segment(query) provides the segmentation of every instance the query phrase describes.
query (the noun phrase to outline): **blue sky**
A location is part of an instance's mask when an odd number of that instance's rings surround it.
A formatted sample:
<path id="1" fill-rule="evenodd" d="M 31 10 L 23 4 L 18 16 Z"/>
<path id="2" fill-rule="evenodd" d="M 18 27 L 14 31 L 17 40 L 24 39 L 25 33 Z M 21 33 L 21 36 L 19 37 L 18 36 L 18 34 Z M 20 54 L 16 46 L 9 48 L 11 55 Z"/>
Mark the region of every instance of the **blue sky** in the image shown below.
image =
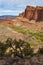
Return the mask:
<path id="1" fill-rule="evenodd" d="M 27 5 L 31 5 L 36 6 L 36 5 L 41 6 L 43 6 L 43 0 L 0 0 L 0 15 L 18 15 L 20 12 L 24 11 Z"/>

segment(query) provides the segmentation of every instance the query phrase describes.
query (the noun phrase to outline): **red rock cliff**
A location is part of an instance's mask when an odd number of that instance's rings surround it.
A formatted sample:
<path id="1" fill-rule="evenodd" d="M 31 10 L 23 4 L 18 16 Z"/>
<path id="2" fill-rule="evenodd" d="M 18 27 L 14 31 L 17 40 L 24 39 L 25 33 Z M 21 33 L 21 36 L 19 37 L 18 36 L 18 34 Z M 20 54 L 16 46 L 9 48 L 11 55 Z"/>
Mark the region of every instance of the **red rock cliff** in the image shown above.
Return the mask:
<path id="1" fill-rule="evenodd" d="M 22 16 L 28 18 L 30 20 L 42 21 L 41 20 L 43 21 L 43 6 L 35 6 L 37 7 L 31 6 L 27 6 L 25 10 L 26 11 L 21 14 L 18 16 Z"/>
<path id="2" fill-rule="evenodd" d="M 25 10 L 25 13 L 24 17 L 29 18 L 27 19 L 32 20 L 34 15 L 35 7 L 31 6 L 27 6 Z"/>

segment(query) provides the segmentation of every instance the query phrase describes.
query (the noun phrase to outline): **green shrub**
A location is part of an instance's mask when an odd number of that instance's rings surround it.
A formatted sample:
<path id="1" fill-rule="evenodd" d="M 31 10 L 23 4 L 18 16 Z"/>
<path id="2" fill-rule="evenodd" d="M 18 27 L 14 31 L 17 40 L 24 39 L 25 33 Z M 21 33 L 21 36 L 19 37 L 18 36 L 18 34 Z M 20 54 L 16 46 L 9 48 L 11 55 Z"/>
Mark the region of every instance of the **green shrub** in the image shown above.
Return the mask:
<path id="1" fill-rule="evenodd" d="M 29 43 L 26 43 L 26 45 L 24 45 L 23 50 L 22 49 L 24 56 L 33 55 L 33 49 L 31 48 Z"/>
<path id="2" fill-rule="evenodd" d="M 43 54 L 43 47 L 41 48 L 39 48 L 38 52 L 39 54 Z"/>
<path id="3" fill-rule="evenodd" d="M 9 38 L 6 40 L 6 42 L 2 43 L 0 42 L 0 56 L 2 56 L 3 55 L 4 56 L 5 55 L 5 56 L 9 56 L 10 55 L 11 57 L 12 53 L 15 55 L 16 54 L 16 55 L 20 55 L 21 56 L 22 55 L 23 56 L 24 55 L 24 56 L 32 55 L 33 54 L 33 49 L 30 47 L 30 44 L 26 42 L 24 40 L 21 40 L 21 39 L 17 40 L 15 38 L 13 41 L 11 38 Z M 11 51 L 10 50 L 8 54 L 5 54 L 6 51 L 9 47 Z M 11 48 L 12 48 L 12 51 Z M 18 51 L 19 48 L 19 51 Z M 14 48 L 14 47 L 16 47 Z M 14 52 L 14 53 L 13 52 Z"/>
<path id="4" fill-rule="evenodd" d="M 6 49 L 6 45 L 4 43 L 0 42 L 0 56 L 4 56 Z"/>

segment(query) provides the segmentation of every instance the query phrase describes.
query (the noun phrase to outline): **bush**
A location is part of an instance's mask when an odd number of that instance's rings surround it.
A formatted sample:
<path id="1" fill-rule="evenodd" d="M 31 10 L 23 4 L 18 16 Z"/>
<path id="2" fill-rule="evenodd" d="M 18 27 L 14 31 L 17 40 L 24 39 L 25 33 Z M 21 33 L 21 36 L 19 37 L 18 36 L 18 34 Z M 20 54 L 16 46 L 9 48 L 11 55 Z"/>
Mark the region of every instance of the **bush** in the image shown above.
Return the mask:
<path id="1" fill-rule="evenodd" d="M 4 43 L 0 42 L 0 56 L 4 56 L 6 49 L 6 45 Z"/>
<path id="2" fill-rule="evenodd" d="M 11 38 L 8 38 L 5 43 L 1 43 L 0 41 L 0 57 L 1 55 L 5 56 L 3 55 L 8 56 L 7 55 L 9 56 L 10 54 L 10 57 L 13 53 L 15 56 L 15 53 L 18 57 L 20 54 L 21 57 L 24 56 L 32 55 L 33 53 L 33 49 L 31 48 L 29 43 L 25 42 L 25 41 L 20 39 L 18 40 L 14 39 L 13 41 Z M 5 54 L 5 53 L 8 48 L 10 48 L 9 53 L 6 55 Z M 10 51 L 11 49 L 12 47 L 12 51 Z M 18 49 L 19 49 L 19 50 L 18 51 Z"/>
<path id="3" fill-rule="evenodd" d="M 30 44 L 26 43 L 26 45 L 24 45 L 23 50 L 22 49 L 24 56 L 33 55 L 33 50 L 30 46 Z"/>
<path id="4" fill-rule="evenodd" d="M 38 52 L 39 54 L 43 54 L 43 47 L 41 48 L 39 48 Z"/>

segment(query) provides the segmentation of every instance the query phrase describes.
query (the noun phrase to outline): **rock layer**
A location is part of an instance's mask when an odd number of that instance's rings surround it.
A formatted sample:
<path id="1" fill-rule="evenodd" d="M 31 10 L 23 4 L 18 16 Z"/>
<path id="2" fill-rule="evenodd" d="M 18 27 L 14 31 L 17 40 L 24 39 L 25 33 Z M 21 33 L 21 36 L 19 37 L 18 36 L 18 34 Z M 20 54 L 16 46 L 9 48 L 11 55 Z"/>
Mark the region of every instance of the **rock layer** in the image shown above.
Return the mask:
<path id="1" fill-rule="evenodd" d="M 31 6 L 27 6 L 25 10 L 26 11 L 22 13 L 18 16 L 22 16 L 30 20 L 41 21 L 43 21 L 43 6 L 35 6 L 37 7 Z"/>

